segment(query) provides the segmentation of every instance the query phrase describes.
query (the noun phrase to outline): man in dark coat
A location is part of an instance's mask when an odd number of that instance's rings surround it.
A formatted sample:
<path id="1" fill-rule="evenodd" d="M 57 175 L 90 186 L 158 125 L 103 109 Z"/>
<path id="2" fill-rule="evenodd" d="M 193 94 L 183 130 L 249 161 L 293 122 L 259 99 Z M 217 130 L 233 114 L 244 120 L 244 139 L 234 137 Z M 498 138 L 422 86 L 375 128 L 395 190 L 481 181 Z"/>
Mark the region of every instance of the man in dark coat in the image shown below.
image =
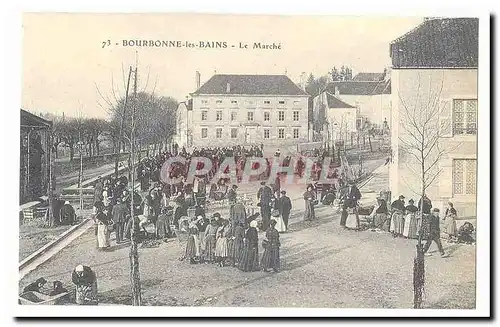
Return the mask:
<path id="1" fill-rule="evenodd" d="M 283 221 L 287 229 L 288 229 L 288 223 L 290 214 L 292 207 L 291 201 L 289 197 L 286 195 L 286 191 L 284 190 L 282 191 L 281 192 L 281 196 L 278 200 L 278 209 L 283 219 Z"/>
<path id="2" fill-rule="evenodd" d="M 117 204 L 113 207 L 112 212 L 112 219 L 115 225 L 116 241 L 118 244 L 123 242 L 124 236 L 124 230 L 127 219 L 128 208 L 126 203 L 121 200 L 123 199 L 118 198 L 117 200 Z"/>
<path id="3" fill-rule="evenodd" d="M 345 227 L 348 214 L 347 213 L 347 208 L 354 208 L 357 206 L 357 202 L 362 198 L 360 191 L 354 183 L 355 182 L 349 182 L 349 185 L 344 196 L 343 203 L 343 209 L 341 217 L 340 225 L 344 227 Z"/>
<path id="4" fill-rule="evenodd" d="M 237 193 L 236 191 L 238 187 L 237 185 L 232 185 L 231 189 L 228 191 L 227 196 L 230 205 L 234 205 L 236 203 L 237 197 Z"/>
<path id="5" fill-rule="evenodd" d="M 422 209 L 423 214 L 429 214 L 431 213 L 432 203 L 430 199 L 424 194 L 422 198 L 419 200 L 418 205 L 419 210 Z"/>
<path id="6" fill-rule="evenodd" d="M 268 229 L 271 217 L 271 203 L 274 197 L 272 189 L 268 186 L 267 186 L 265 182 L 261 182 L 261 188 L 258 190 L 257 197 L 259 200 L 260 209 L 262 218 L 262 230 L 266 231 Z"/>
<path id="7" fill-rule="evenodd" d="M 438 208 L 434 208 L 431 215 L 429 217 L 429 229 L 428 238 L 426 243 L 423 248 L 423 251 L 426 256 L 431 256 L 432 254 L 426 252 L 429 250 L 430 246 L 433 241 L 437 244 L 439 252 L 441 253 L 441 257 L 445 257 L 446 255 L 443 248 L 440 237 L 440 227 L 439 210 Z"/>
<path id="8" fill-rule="evenodd" d="M 74 209 L 69 202 L 67 200 L 61 208 L 60 213 L 60 221 L 61 225 L 73 225 L 76 219 L 76 215 Z"/>

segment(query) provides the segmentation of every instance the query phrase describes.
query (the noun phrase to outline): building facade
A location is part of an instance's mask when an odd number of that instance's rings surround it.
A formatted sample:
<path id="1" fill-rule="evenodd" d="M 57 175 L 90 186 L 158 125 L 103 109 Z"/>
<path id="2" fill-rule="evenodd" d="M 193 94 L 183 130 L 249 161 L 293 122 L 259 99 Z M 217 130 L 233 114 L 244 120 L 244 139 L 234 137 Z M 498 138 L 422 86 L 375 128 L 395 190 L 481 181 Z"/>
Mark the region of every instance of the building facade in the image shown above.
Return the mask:
<path id="1" fill-rule="evenodd" d="M 192 94 L 192 146 L 216 146 L 261 144 L 268 145 L 292 145 L 308 141 L 308 94 L 298 87 L 285 75 L 218 75 L 212 77 Z"/>
<path id="2" fill-rule="evenodd" d="M 476 215 L 477 129 L 477 112 L 478 108 L 477 87 L 478 19 L 452 18 L 454 19 L 433 19 L 427 20 L 410 32 L 391 43 L 392 73 L 392 124 L 391 141 L 393 154 L 390 172 L 390 188 L 394 195 L 404 194 L 408 198 L 412 197 L 418 201 L 422 178 L 418 177 L 419 168 L 416 161 L 405 149 L 409 141 L 407 113 L 415 108 L 418 115 L 435 106 L 437 110 L 434 127 L 439 131 L 438 140 L 425 163 L 430 169 L 428 176 L 433 179 L 426 191 L 434 206 L 443 210 L 448 201 L 453 202 L 460 217 L 474 219 Z M 434 159 L 436 164 L 433 168 Z"/>
<path id="3" fill-rule="evenodd" d="M 174 137 L 174 142 L 180 147 L 191 147 L 193 142 L 192 123 L 192 99 L 179 103 L 176 114 L 176 133 Z"/>

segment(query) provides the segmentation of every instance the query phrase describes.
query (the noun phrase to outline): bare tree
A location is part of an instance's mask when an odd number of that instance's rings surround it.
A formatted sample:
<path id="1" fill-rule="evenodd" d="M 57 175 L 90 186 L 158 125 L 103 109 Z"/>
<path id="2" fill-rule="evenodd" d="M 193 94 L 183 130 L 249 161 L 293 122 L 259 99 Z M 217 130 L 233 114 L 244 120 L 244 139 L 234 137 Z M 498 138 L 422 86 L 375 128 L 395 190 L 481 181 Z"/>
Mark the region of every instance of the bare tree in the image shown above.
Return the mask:
<path id="1" fill-rule="evenodd" d="M 420 190 L 414 190 L 423 200 L 427 190 L 436 180 L 442 171 L 439 163 L 445 154 L 453 150 L 448 146 L 443 146 L 442 141 L 443 131 L 451 129 L 451 120 L 441 120 L 442 113 L 441 96 L 443 85 L 443 77 L 435 84 L 430 76 L 427 87 L 423 87 L 418 74 L 417 87 L 413 94 L 405 98 L 398 93 L 400 107 L 399 111 L 402 130 L 399 137 L 400 149 L 399 153 L 406 158 L 406 165 L 408 169 L 420 182 Z M 422 293 L 424 281 L 424 265 L 422 239 L 422 231 L 420 231 L 418 240 L 416 256 L 414 263 L 414 308 L 420 308 L 422 301 Z M 423 222 L 423 209 L 424 201 L 420 201 L 419 215 L 420 222 Z"/>

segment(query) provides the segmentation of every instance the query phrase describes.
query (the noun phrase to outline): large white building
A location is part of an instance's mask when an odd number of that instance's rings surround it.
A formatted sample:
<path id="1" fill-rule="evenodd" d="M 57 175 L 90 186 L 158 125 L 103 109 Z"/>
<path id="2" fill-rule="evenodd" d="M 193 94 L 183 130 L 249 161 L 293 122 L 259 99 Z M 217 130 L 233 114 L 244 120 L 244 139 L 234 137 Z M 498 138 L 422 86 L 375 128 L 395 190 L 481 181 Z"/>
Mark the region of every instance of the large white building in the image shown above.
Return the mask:
<path id="1" fill-rule="evenodd" d="M 286 75 L 230 75 L 216 74 L 190 95 L 192 99 L 185 109 L 191 112 L 190 116 L 186 113 L 187 125 L 179 130 L 178 134 L 186 134 L 185 139 L 188 146 L 223 146 L 240 144 L 291 145 L 308 141 L 308 94 L 295 84 Z"/>
<path id="2" fill-rule="evenodd" d="M 478 101 L 477 97 L 478 37 L 478 19 L 470 18 L 446 18 L 444 19 L 428 19 L 411 31 L 391 43 L 392 75 L 392 138 L 393 162 L 390 169 L 390 187 L 394 196 L 401 194 L 418 201 L 418 191 L 422 185 L 417 161 L 405 148 L 412 138 L 408 131 L 409 122 L 404 116 L 409 112 L 415 116 L 425 116 L 425 112 L 434 106 L 440 109 L 429 125 L 439 131 L 439 141 L 429 155 L 430 160 L 425 160 L 427 168 L 432 166 L 434 156 L 438 163 L 429 172 L 428 177 L 436 177 L 426 191 L 434 206 L 443 209 L 448 201 L 453 202 L 461 218 L 476 216 L 477 119 Z M 445 154 L 438 157 L 436 151 L 441 151 Z"/>

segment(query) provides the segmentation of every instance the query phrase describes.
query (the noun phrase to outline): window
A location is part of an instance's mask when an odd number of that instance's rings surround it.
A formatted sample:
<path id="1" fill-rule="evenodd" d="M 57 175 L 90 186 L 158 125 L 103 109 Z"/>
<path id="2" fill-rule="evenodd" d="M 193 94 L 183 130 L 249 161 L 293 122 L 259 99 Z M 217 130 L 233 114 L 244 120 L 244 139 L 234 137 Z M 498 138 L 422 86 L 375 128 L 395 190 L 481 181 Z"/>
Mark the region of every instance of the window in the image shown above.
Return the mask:
<path id="1" fill-rule="evenodd" d="M 285 104 L 285 102 L 286 101 L 282 100 L 277 103 L 281 104 Z"/>
<path id="2" fill-rule="evenodd" d="M 300 101 L 294 101 L 294 104 L 295 106 L 300 105 Z"/>
<path id="3" fill-rule="evenodd" d="M 264 100 L 264 104 L 270 104 L 271 103 L 270 100 Z"/>
<path id="4" fill-rule="evenodd" d="M 294 128 L 293 131 L 293 137 L 294 139 L 298 139 L 299 137 L 299 128 Z"/>
<path id="5" fill-rule="evenodd" d="M 299 121 L 299 111 L 294 111 L 293 114 L 293 120 L 295 121 Z"/>
<path id="6" fill-rule="evenodd" d="M 279 111 L 278 114 L 278 120 L 280 121 L 284 121 L 285 117 L 285 112 L 283 111 Z"/>
<path id="7" fill-rule="evenodd" d="M 264 112 L 264 121 L 270 121 L 270 113 L 268 112 Z"/>
<path id="8" fill-rule="evenodd" d="M 201 100 L 201 103 L 204 104 L 208 104 L 208 100 Z"/>
<path id="9" fill-rule="evenodd" d="M 222 104 L 222 100 L 216 100 L 216 104 Z"/>
<path id="10" fill-rule="evenodd" d="M 247 111 L 247 120 L 249 121 L 253 121 L 254 119 L 254 113 L 253 111 L 249 111 L 248 113 Z"/>
<path id="11" fill-rule="evenodd" d="M 285 136 L 285 132 L 284 128 L 279 128 L 278 131 L 278 138 L 283 139 Z"/>
<path id="12" fill-rule="evenodd" d="M 459 195 L 476 194 L 476 159 L 454 159 L 453 162 L 453 195 Z"/>
<path id="13" fill-rule="evenodd" d="M 236 121 L 237 119 L 237 113 L 236 111 L 232 111 L 231 114 L 231 121 Z"/>
<path id="14" fill-rule="evenodd" d="M 236 128 L 232 128 L 231 131 L 231 138 L 237 138 L 238 133 L 238 129 Z"/>
<path id="15" fill-rule="evenodd" d="M 264 139 L 269 139 L 270 137 L 270 130 L 268 129 L 264 129 Z"/>
<path id="16" fill-rule="evenodd" d="M 218 110 L 220 111 L 216 111 L 216 121 L 222 121 L 222 117 L 223 117 L 222 111 Z"/>
<path id="17" fill-rule="evenodd" d="M 453 134 L 477 134 L 477 100 L 467 100 L 457 99 L 453 101 Z"/>
<path id="18" fill-rule="evenodd" d="M 206 121 L 207 119 L 207 111 L 202 111 L 201 114 L 201 119 L 202 121 Z"/>
<path id="19" fill-rule="evenodd" d="M 231 104 L 236 104 L 239 102 L 236 100 L 231 100 Z"/>
<path id="20" fill-rule="evenodd" d="M 208 129 L 206 128 L 202 128 L 201 131 L 201 138 L 207 138 L 208 136 Z"/>
<path id="21" fill-rule="evenodd" d="M 222 128 L 216 128 L 216 138 L 222 138 Z"/>

